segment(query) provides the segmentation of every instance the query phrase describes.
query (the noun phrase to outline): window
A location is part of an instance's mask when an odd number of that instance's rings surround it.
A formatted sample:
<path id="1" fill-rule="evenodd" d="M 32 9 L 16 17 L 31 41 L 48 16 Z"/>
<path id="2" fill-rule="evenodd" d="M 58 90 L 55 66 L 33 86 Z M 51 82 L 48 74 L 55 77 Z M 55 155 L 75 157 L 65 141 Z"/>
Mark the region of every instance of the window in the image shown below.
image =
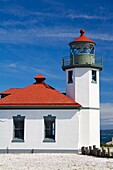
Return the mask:
<path id="1" fill-rule="evenodd" d="M 45 133 L 44 136 L 45 134 L 44 138 L 44 142 L 54 142 L 55 140 L 55 121 L 56 117 L 55 116 L 47 115 L 49 116 L 44 116 L 44 122 L 45 130 L 44 128 Z"/>
<path id="2" fill-rule="evenodd" d="M 96 71 L 94 70 L 92 70 L 92 82 L 96 82 L 97 80 Z"/>
<path id="3" fill-rule="evenodd" d="M 72 71 L 68 71 L 68 83 L 73 83 L 73 71 L 71 70 Z"/>
<path id="4" fill-rule="evenodd" d="M 24 140 L 24 122 L 25 116 L 17 115 L 18 116 L 13 116 L 13 124 L 14 128 L 13 137 L 13 142 L 23 142 Z"/>

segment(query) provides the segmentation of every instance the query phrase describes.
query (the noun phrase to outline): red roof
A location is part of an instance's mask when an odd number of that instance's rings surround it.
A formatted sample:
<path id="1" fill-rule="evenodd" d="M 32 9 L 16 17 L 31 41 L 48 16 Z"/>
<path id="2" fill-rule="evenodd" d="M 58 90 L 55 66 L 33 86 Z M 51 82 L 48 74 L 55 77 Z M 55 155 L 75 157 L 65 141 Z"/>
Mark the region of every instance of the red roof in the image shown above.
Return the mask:
<path id="1" fill-rule="evenodd" d="M 45 77 L 39 74 L 39 75 L 34 77 L 36 81 L 35 83 L 28 86 L 24 88 L 12 88 L 0 94 L 10 94 L 5 97 L 1 99 L 0 100 L 0 106 L 76 106 L 80 107 L 80 104 L 79 104 L 65 95 L 56 90 L 52 87 L 48 85 L 44 82 L 45 78 Z"/>
<path id="2" fill-rule="evenodd" d="M 9 88 L 9 89 L 2 92 L 0 94 L 10 94 L 16 92 L 18 89 L 18 91 L 22 89 L 23 88 Z"/>
<path id="3" fill-rule="evenodd" d="M 70 41 L 69 45 L 73 43 L 80 42 L 87 42 L 96 44 L 96 43 L 85 36 L 84 33 L 85 33 L 84 29 L 81 29 L 80 31 L 81 35 L 77 38 L 71 42 Z"/>

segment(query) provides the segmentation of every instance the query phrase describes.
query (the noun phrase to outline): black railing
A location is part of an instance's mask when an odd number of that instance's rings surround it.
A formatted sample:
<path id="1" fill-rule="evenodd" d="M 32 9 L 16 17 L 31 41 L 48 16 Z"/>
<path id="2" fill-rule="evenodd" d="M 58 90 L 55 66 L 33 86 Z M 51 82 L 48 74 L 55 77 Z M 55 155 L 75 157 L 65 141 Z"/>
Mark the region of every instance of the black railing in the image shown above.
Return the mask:
<path id="1" fill-rule="evenodd" d="M 69 57 L 63 57 L 62 60 L 62 67 L 72 66 L 77 65 L 81 65 L 81 64 L 79 63 L 74 63 L 74 61 L 71 61 L 73 60 Z M 83 63 L 85 64 L 82 63 L 83 66 L 84 65 L 88 65 L 86 64 L 93 65 L 97 66 L 102 67 L 103 65 L 102 57 L 95 57 L 94 60 L 93 64 L 90 60 L 88 63 Z"/>

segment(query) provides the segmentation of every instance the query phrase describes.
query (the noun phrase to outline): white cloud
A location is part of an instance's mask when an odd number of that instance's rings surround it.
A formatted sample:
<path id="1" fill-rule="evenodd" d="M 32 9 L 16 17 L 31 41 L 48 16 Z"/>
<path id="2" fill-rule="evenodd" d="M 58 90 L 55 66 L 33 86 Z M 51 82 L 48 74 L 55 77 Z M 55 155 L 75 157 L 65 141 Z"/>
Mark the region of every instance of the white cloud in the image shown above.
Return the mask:
<path id="1" fill-rule="evenodd" d="M 92 20 L 96 19 L 97 20 L 110 19 L 110 17 L 106 16 L 90 15 L 84 14 L 76 14 L 72 12 L 73 13 L 71 13 L 66 16 L 72 19 L 75 19 L 80 18 Z"/>
<path id="2" fill-rule="evenodd" d="M 18 66 L 14 63 L 9 64 L 9 67 L 12 68 L 16 69 L 17 67 Z"/>
<path id="3" fill-rule="evenodd" d="M 107 41 L 113 41 L 113 35 L 110 33 L 103 32 L 103 33 L 98 32 L 100 33 L 90 33 L 92 34 L 88 33 L 88 36 L 93 39 L 95 39 Z"/>
<path id="4" fill-rule="evenodd" d="M 41 38 L 45 38 L 45 42 L 47 39 L 47 44 L 51 37 L 53 40 L 53 38 L 57 41 L 59 41 L 59 39 L 63 41 L 63 40 L 65 41 L 66 40 L 62 38 L 69 38 L 78 37 L 78 34 L 79 30 L 77 27 L 76 30 L 73 28 L 67 28 L 62 26 L 54 27 L 42 26 L 44 27 L 34 27 L 23 29 L 15 29 L 17 28 L 11 29 L 5 29 L 1 28 L 0 31 L 0 42 L 5 43 L 11 43 L 16 44 L 20 43 L 33 44 L 37 44 Z M 109 35 L 110 34 L 105 34 L 103 35 L 99 33 L 98 34 L 92 33 L 93 34 L 88 33 L 88 37 L 90 37 L 92 39 L 105 40 L 109 41 L 113 41 L 113 36 Z"/>
<path id="5" fill-rule="evenodd" d="M 64 13 L 65 13 L 64 11 L 63 15 L 60 15 L 62 14 L 56 11 L 53 12 L 49 11 L 51 12 L 47 12 L 40 10 L 34 11 L 25 9 L 24 7 L 17 5 L 18 6 L 13 6 L 12 8 L 12 6 L 1 8 L 0 7 L 0 12 L 4 14 L 16 16 L 24 19 L 37 18 L 41 20 L 42 18 L 46 20 L 48 18 L 46 17 L 53 18 L 57 17 L 59 18 L 63 18 L 65 17 Z"/>
<path id="6" fill-rule="evenodd" d="M 7 73 L 10 71 L 11 72 L 14 74 L 14 70 L 16 73 L 19 72 L 23 73 L 24 72 L 25 74 L 29 72 L 29 73 L 34 72 L 38 74 L 39 73 L 51 78 L 52 79 L 62 80 L 66 79 L 61 77 L 61 76 L 54 74 L 53 74 L 52 70 L 51 72 L 47 72 L 49 71 L 45 68 L 47 67 L 41 68 L 36 68 L 36 67 L 21 63 L 22 62 L 11 63 L 13 62 L 3 62 L 5 63 L 0 63 L 0 70 L 2 70 L 2 73 Z M 8 76 L 10 74 L 7 74 L 7 75 Z"/>
<path id="7" fill-rule="evenodd" d="M 113 103 L 101 103 L 101 127 L 104 128 L 104 127 L 111 128 L 112 127 L 113 129 Z"/>
<path id="8" fill-rule="evenodd" d="M 63 31 L 61 27 L 45 27 L 39 28 L 39 27 L 37 28 L 20 29 L 9 29 L 11 30 L 3 29 L 1 27 L 0 32 L 0 42 L 3 43 L 10 43 L 14 44 L 18 43 L 16 44 L 22 43 L 31 44 L 35 44 L 39 43 L 39 38 L 46 38 L 45 41 L 47 40 L 47 44 L 50 38 L 55 38 L 57 42 L 58 41 L 60 41 L 57 39 L 63 40 L 63 38 L 72 37 L 73 37 L 73 33 L 69 33 L 67 29 L 67 33 L 63 28 Z"/>
<path id="9" fill-rule="evenodd" d="M 10 20 L 12 19 L 5 21 L 1 22 L 0 25 L 5 27 L 9 27 L 14 26 L 12 27 L 19 26 L 23 26 L 28 27 L 29 25 L 29 27 L 34 25 L 35 24 L 36 24 L 40 21 L 38 19 L 34 18 L 31 19 L 23 21 L 19 20 Z"/>
<path id="10" fill-rule="evenodd" d="M 57 41 L 59 41 L 59 39 L 63 41 L 63 40 L 65 41 L 66 40 L 62 38 L 69 38 L 78 37 L 78 34 L 79 30 L 77 27 L 76 30 L 73 28 L 65 28 L 61 26 L 53 27 L 44 26 L 42 27 L 34 27 L 23 29 L 19 29 L 13 28 L 15 29 L 8 29 L 10 30 L 3 28 L 5 29 L 1 28 L 0 31 L 0 42 L 3 43 L 10 43 L 17 44 L 21 43 L 32 44 L 36 44 L 38 43 L 40 38 L 45 38 L 45 42 L 47 39 L 47 43 L 50 38 L 54 39 L 53 38 Z M 108 34 L 104 34 L 104 35 L 97 33 L 99 34 L 92 33 L 91 35 L 89 32 L 88 37 L 90 37 L 92 39 L 97 39 L 102 40 L 113 41 L 113 36 L 112 36 Z M 15 23 L 13 24 L 17 24 L 19 23 Z M 32 21 L 35 22 L 37 21 Z"/>
<path id="11" fill-rule="evenodd" d="M 37 38 L 53 38 L 57 39 L 55 40 L 69 37 L 72 38 L 78 36 L 79 29 L 76 26 L 76 29 L 65 25 L 63 24 L 61 24 L 61 26 L 54 27 L 46 26 L 39 26 L 40 24 L 38 23 L 44 24 L 47 19 L 47 17 L 54 20 L 55 17 L 60 18 L 74 19 L 77 18 L 83 18 L 92 20 L 97 19 L 101 20 L 106 19 L 110 19 L 110 17 L 113 17 L 112 14 L 109 18 L 109 16 L 106 16 L 90 15 L 79 13 L 81 14 L 76 14 L 73 10 L 67 9 L 69 10 L 63 9 L 61 14 L 59 11 L 53 11 L 55 12 L 48 11 L 50 12 L 36 11 L 27 10 L 23 7 L 19 6 L 13 6 L 15 7 L 9 6 L 11 7 L 5 7 L 0 9 L 0 12 L 7 14 L 12 14 L 10 15 L 18 16 L 19 17 L 15 19 L 17 20 L 5 20 L 0 23 L 1 28 L 0 31 L 0 42 L 7 43 L 21 43 L 34 44 L 38 42 Z M 105 33 L 103 34 L 99 32 L 100 33 L 90 33 L 90 32 L 86 35 L 92 39 L 104 40 L 109 41 L 113 41 L 113 35 L 110 33 Z M 51 3 L 56 3 L 55 1 L 53 2 L 51 0 Z M 44 21 L 44 22 L 40 22 L 41 20 Z M 47 1 L 48 3 L 48 0 L 44 0 Z M 17 28 L 18 25 L 18 30 Z M 21 28 L 24 27 L 23 29 Z"/>
<path id="12" fill-rule="evenodd" d="M 6 5 L 4 8 L 0 8 L 0 12 L 6 14 L 8 14 L 16 16 L 23 17 L 31 15 L 31 12 L 27 10 L 26 10 L 21 6 L 17 6 L 19 5 L 12 6 L 9 4 L 8 8 Z"/>
<path id="13" fill-rule="evenodd" d="M 112 83 L 113 81 L 113 76 L 107 75 L 109 76 L 103 76 L 101 77 L 101 81 L 108 82 L 108 83 Z"/>
<path id="14" fill-rule="evenodd" d="M 101 94 L 102 98 L 107 98 L 105 99 L 112 98 L 113 98 L 113 91 L 111 90 L 107 90 L 109 89 L 102 91 Z"/>
<path id="15" fill-rule="evenodd" d="M 21 18 L 27 17 L 31 17 L 32 16 L 34 18 L 38 17 L 43 18 L 44 18 L 46 21 L 47 17 L 53 18 L 57 17 L 58 18 L 77 19 L 78 18 L 83 19 L 92 20 L 96 19 L 97 20 L 101 20 L 112 19 L 113 17 L 112 15 L 107 15 L 103 16 L 102 14 L 100 15 L 89 15 L 86 13 L 81 12 L 81 13 L 79 12 L 75 13 L 75 11 L 69 8 L 70 9 L 65 8 L 65 5 L 62 3 L 54 1 L 46 0 L 42 0 L 45 1 L 47 3 L 49 3 L 51 7 L 52 8 L 54 9 L 53 12 L 49 11 L 49 12 L 44 11 L 46 10 L 41 10 L 41 9 L 37 11 L 28 10 L 26 9 L 22 6 L 17 5 L 13 6 L 11 5 L 7 7 L 6 5 L 4 8 L 0 8 L 0 12 L 6 14 L 8 14 L 20 17 Z M 57 8 L 54 8 L 54 6 L 57 6 Z"/>

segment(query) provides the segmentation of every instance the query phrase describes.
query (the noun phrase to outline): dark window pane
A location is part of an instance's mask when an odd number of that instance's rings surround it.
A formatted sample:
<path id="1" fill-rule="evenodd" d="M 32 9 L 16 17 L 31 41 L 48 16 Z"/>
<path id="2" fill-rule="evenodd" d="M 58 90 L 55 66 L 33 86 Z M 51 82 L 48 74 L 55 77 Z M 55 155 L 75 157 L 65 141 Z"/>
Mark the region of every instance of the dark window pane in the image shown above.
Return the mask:
<path id="1" fill-rule="evenodd" d="M 24 131 L 22 130 L 15 130 L 15 138 L 24 140 Z"/>
<path id="2" fill-rule="evenodd" d="M 51 139 L 55 140 L 55 119 L 52 118 L 52 116 L 51 117 L 52 119 L 51 120 L 49 116 L 47 120 L 47 116 L 46 119 L 44 120 L 45 124 L 45 138 L 47 139 Z"/>
<path id="3" fill-rule="evenodd" d="M 23 121 L 25 120 L 14 120 L 14 124 L 15 128 L 23 128 L 24 126 L 24 122 Z"/>
<path id="4" fill-rule="evenodd" d="M 92 70 L 92 81 L 95 82 L 97 81 L 96 78 L 97 80 L 96 75 L 96 71 L 94 70 Z"/>
<path id="5" fill-rule="evenodd" d="M 24 140 L 24 117 L 20 116 L 15 117 L 17 116 L 13 117 L 14 127 L 14 139 L 20 140 Z"/>
<path id="6" fill-rule="evenodd" d="M 73 83 L 73 71 L 71 70 L 72 71 L 68 71 L 68 83 Z"/>

